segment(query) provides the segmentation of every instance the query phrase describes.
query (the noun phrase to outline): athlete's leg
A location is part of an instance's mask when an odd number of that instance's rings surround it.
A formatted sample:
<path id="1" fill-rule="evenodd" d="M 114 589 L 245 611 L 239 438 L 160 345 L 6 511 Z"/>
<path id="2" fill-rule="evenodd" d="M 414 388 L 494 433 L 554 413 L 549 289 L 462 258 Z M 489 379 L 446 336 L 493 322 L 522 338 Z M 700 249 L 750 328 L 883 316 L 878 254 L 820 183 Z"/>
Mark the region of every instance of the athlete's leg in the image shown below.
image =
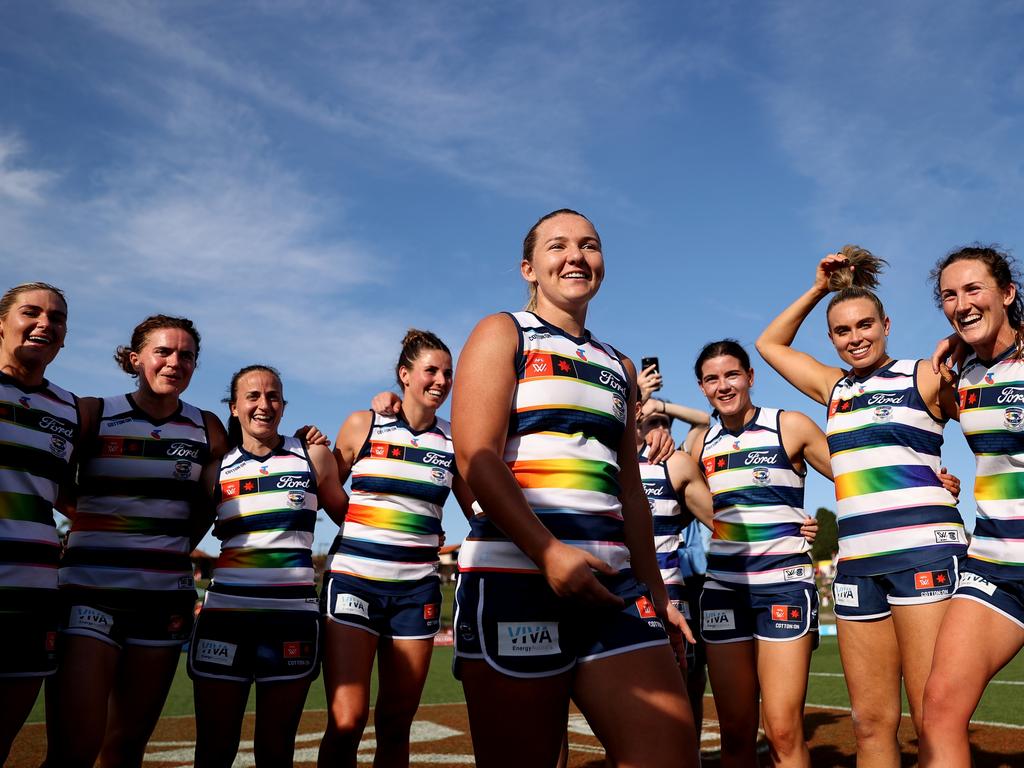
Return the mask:
<path id="1" fill-rule="evenodd" d="M 665 645 L 645 648 L 595 659 L 578 665 L 572 685 L 572 697 L 605 748 L 611 764 L 620 768 L 697 767 L 699 759 L 692 714 L 681 675 L 669 647 Z"/>
<path id="2" fill-rule="evenodd" d="M 753 639 L 733 642 L 706 644 L 707 665 L 719 723 L 722 744 L 721 759 L 722 768 L 748 768 L 757 764 L 756 746 L 759 717 L 758 702 L 759 689 L 757 673 L 757 662 Z"/>
<path id="3" fill-rule="evenodd" d="M 892 605 L 891 610 L 902 662 L 902 675 L 912 719 L 919 738 L 922 732 L 923 717 L 922 713 L 925 684 L 932 666 L 933 654 L 941 623 L 951 600 L 945 600 L 940 602 L 916 605 Z"/>
<path id="4" fill-rule="evenodd" d="M 808 633 L 798 639 L 782 642 L 756 640 L 756 649 L 758 672 L 761 694 L 761 705 L 764 728 L 770 747 L 771 765 L 810 768 L 810 757 L 804 734 L 804 708 L 811 654 L 815 635 Z"/>
<path id="5" fill-rule="evenodd" d="M 1014 657 L 1024 645 L 1024 628 L 995 610 L 971 599 L 957 598 L 951 600 L 938 636 L 931 673 L 927 681 L 923 701 L 923 730 L 921 740 L 921 768 L 966 768 L 971 765 L 968 731 L 969 722 L 988 683 L 994 675 Z"/>
<path id="6" fill-rule="evenodd" d="M 117 665 L 121 650 L 116 646 L 91 637 L 65 635 L 61 640 L 60 664 L 53 687 L 56 691 L 56 715 L 48 725 L 49 735 L 47 765 L 56 768 L 92 768 L 101 749 L 107 725 L 108 711 L 108 698 L 116 677 Z"/>
<path id="7" fill-rule="evenodd" d="M 114 685 L 110 693 L 108 723 L 100 758 L 101 768 L 140 768 L 146 747 L 162 711 L 182 654 L 179 645 L 157 647 L 127 644 L 121 653 Z"/>
<path id="8" fill-rule="evenodd" d="M 374 766 L 378 768 L 404 767 L 409 765 L 409 735 L 412 722 L 418 707 L 428 671 L 433 648 L 433 639 L 401 639 L 381 638 L 378 648 L 378 669 L 379 689 L 374 711 L 374 722 L 377 745 Z"/>
<path id="9" fill-rule="evenodd" d="M 687 692 L 693 714 L 697 741 L 700 742 L 704 707 L 704 695 L 707 683 L 706 667 L 701 665 L 688 670 L 686 677 Z"/>
<path id="10" fill-rule="evenodd" d="M 378 636 L 368 631 L 327 619 L 325 623 L 325 641 L 324 682 L 327 700 L 327 722 L 318 757 L 318 765 L 322 768 L 334 768 L 338 766 L 355 767 L 359 743 L 368 718 L 371 673 L 378 642 Z"/>
<path id="11" fill-rule="evenodd" d="M 28 716 L 38 696 L 44 677 L 13 678 L 0 678 L 0 765 L 5 764 L 12 744 Z"/>
<path id="12" fill-rule="evenodd" d="M 898 729 L 901 717 L 900 668 L 900 654 L 891 616 L 882 619 L 857 621 L 839 619 L 837 623 L 840 654 L 851 701 L 853 728 L 857 743 L 857 768 L 895 768 L 900 765 L 900 748 L 898 740 Z"/>
<path id="13" fill-rule="evenodd" d="M 570 684 L 573 672 L 564 672 L 551 677 L 519 678 L 502 674 L 481 660 L 459 659 L 459 672 L 466 698 L 476 764 L 480 768 L 521 768 L 525 766 L 552 766 L 556 764 L 566 731 Z"/>
<path id="14" fill-rule="evenodd" d="M 265 682 L 257 682 L 256 690 L 255 763 L 261 768 L 292 768 L 296 735 L 313 674 L 296 680 Z"/>
<path id="15" fill-rule="evenodd" d="M 247 682 L 224 680 L 195 675 L 193 679 L 196 728 L 195 768 L 230 768 L 235 758 L 238 749 L 245 709 L 251 684 Z"/>

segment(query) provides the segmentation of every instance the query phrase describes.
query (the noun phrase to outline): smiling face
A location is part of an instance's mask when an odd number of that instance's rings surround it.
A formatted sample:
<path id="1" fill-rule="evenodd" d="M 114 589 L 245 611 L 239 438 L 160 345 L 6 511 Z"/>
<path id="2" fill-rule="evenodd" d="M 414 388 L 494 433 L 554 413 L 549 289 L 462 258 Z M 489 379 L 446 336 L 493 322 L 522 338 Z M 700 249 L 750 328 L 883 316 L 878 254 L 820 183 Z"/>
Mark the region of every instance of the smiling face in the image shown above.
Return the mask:
<path id="1" fill-rule="evenodd" d="M 849 365 L 856 371 L 872 371 L 887 359 L 886 342 L 890 327 L 889 317 L 881 318 L 875 303 L 866 298 L 854 298 L 836 303 L 828 312 L 829 337 L 843 362 Z"/>
<path id="2" fill-rule="evenodd" d="M 451 355 L 443 350 L 431 349 L 424 349 L 413 362 L 411 367 L 399 366 L 398 373 L 403 389 L 403 400 L 412 399 L 430 410 L 435 410 L 443 404 L 451 389 L 453 378 L 453 368 Z"/>
<path id="3" fill-rule="evenodd" d="M 282 384 L 276 375 L 266 370 L 253 370 L 239 377 L 235 385 L 234 398 L 230 405 L 231 415 L 238 419 L 242 434 L 264 444 L 278 437 L 278 430 L 285 407 Z"/>
<path id="4" fill-rule="evenodd" d="M 56 356 L 63 346 L 67 330 L 67 307 L 62 298 L 50 290 L 26 290 L 16 296 L 10 308 L 0 320 L 0 366 L 38 371 L 40 376 L 47 366 Z"/>
<path id="5" fill-rule="evenodd" d="M 960 337 L 984 359 L 990 359 L 1014 342 L 1014 334 L 1007 311 L 1016 296 L 1016 288 L 1012 283 L 1001 289 L 986 264 L 976 259 L 965 259 L 954 262 L 942 270 L 939 281 L 939 296 L 944 314 Z"/>
<path id="6" fill-rule="evenodd" d="M 750 396 L 750 390 L 753 385 L 753 369 L 744 369 L 741 362 L 733 355 L 721 355 L 704 361 L 701 366 L 701 377 L 698 382 L 699 386 L 711 405 L 723 418 L 744 416 L 753 408 Z"/>
<path id="7" fill-rule="evenodd" d="M 129 357 L 130 365 L 139 377 L 139 390 L 148 389 L 151 394 L 159 398 L 172 396 L 176 397 L 186 390 L 189 384 L 197 363 L 196 343 L 190 333 L 180 328 L 156 328 L 149 333 L 139 352 L 132 351 Z"/>
<path id="8" fill-rule="evenodd" d="M 542 221 L 536 228 L 532 258 L 521 262 L 521 271 L 524 279 L 536 286 L 538 309 L 548 304 L 570 312 L 585 306 L 597 292 L 604 277 L 604 265 L 600 240 L 592 224 L 584 217 L 574 214 L 562 213 Z"/>

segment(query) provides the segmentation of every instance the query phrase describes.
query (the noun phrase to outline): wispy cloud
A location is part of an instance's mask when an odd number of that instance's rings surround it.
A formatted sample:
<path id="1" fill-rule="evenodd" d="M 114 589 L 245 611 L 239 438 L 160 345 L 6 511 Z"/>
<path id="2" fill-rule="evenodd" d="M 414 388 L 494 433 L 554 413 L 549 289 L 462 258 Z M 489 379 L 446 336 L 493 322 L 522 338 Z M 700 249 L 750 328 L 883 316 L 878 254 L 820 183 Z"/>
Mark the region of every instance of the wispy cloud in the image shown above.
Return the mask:
<path id="1" fill-rule="evenodd" d="M 36 204 L 43 202 L 43 194 L 47 187 L 57 178 L 57 174 L 50 171 L 23 167 L 19 165 L 20 156 L 24 154 L 25 149 L 23 141 L 14 133 L 0 134 L 0 197 L 17 203 Z"/>

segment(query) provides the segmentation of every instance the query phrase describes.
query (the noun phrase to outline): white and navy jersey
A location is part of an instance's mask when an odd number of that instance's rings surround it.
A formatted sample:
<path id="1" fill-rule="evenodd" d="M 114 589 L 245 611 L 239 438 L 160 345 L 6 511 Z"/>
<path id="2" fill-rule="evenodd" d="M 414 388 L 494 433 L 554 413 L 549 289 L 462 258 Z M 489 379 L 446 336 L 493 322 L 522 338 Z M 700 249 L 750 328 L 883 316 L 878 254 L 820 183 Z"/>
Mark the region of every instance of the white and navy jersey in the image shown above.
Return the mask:
<path id="1" fill-rule="evenodd" d="M 680 538 L 688 518 L 672 484 L 665 461 L 653 464 L 648 461 L 648 447 L 644 446 L 638 457 L 641 478 L 652 516 L 655 550 L 663 582 L 667 585 L 682 585 L 684 580 L 680 572 Z"/>
<path id="2" fill-rule="evenodd" d="M 79 495 L 76 514 L 60 570 L 61 587 L 148 591 L 193 590 L 189 540 L 189 520 L 194 503 L 200 498 L 199 477 L 209 454 L 208 437 L 201 410 L 181 401 L 175 414 L 156 422 L 136 406 L 130 394 L 103 399 L 96 444 L 86 447 L 86 455 L 79 469 Z"/>
<path id="3" fill-rule="evenodd" d="M 26 590 L 56 590 L 60 548 L 54 520 L 53 508 L 61 485 L 70 480 L 70 463 L 74 447 L 79 435 L 79 419 L 77 399 L 73 394 L 45 381 L 39 386 L 24 386 L 8 375 L 0 373 L 0 595 L 4 596 L 0 611 L 11 610 L 16 603 L 6 595 L 13 590 L 24 597 Z"/>
<path id="4" fill-rule="evenodd" d="M 892 361 L 864 378 L 849 376 L 836 383 L 830 398 L 826 430 L 835 484 L 839 538 L 838 572 L 855 576 L 879 575 L 923 566 L 948 556 L 964 554 L 966 543 L 963 524 L 952 495 L 943 488 L 938 477 L 944 424 L 931 415 L 918 390 L 916 376 L 917 360 Z"/>
<path id="5" fill-rule="evenodd" d="M 800 588 L 814 580 L 809 552 L 810 545 L 799 531 L 804 519 L 804 475 L 794 470 L 783 444 L 780 423 L 781 409 L 758 408 L 750 421 L 735 434 L 719 423 L 713 424 L 705 435 L 701 455 L 701 465 L 713 497 L 714 525 L 707 555 L 707 574 L 709 579 L 758 591 Z"/>
<path id="6" fill-rule="evenodd" d="M 295 437 L 283 437 L 280 446 L 264 457 L 254 456 L 240 447 L 233 448 L 222 460 L 217 484 L 217 503 L 214 534 L 221 542 L 221 551 L 215 565 L 203 610 L 318 610 L 311 548 L 318 507 L 316 476 L 303 443 Z"/>
<path id="7" fill-rule="evenodd" d="M 507 437 L 503 457 L 534 513 L 555 537 L 565 543 L 587 550 L 620 571 L 629 567 L 629 553 L 624 541 L 619 478 L 618 450 L 624 430 L 630 382 L 617 353 L 586 332 L 578 339 L 529 312 L 511 313 L 520 333 L 516 361 L 517 384 L 513 396 Z M 471 522 L 471 530 L 460 551 L 459 570 L 537 573 L 537 566 L 484 515 L 477 514 Z"/>
<path id="8" fill-rule="evenodd" d="M 976 476 L 974 489 L 977 506 L 977 520 L 968 551 L 971 569 L 1001 580 L 1024 580 L 1024 361 L 1015 356 L 1012 346 L 990 364 L 973 356 L 966 361 L 959 382 L 960 406 L 960 423 L 969 444 L 976 457 Z"/>
<path id="9" fill-rule="evenodd" d="M 402 418 L 373 415 L 370 431 L 351 470 L 351 495 L 343 529 L 333 543 L 327 563 L 329 572 L 372 580 L 381 588 L 388 591 L 404 589 L 424 579 L 436 577 L 443 508 L 451 489 L 455 470 L 450 424 L 439 418 L 431 428 L 415 431 Z"/>

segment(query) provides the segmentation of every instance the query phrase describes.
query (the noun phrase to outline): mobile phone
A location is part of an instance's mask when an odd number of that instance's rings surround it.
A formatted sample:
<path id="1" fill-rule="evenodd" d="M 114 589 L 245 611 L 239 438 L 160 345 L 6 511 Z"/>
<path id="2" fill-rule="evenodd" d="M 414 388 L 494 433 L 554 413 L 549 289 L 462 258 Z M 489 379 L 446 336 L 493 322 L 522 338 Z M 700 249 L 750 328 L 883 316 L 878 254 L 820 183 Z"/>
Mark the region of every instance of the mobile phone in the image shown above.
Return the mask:
<path id="1" fill-rule="evenodd" d="M 650 357 L 642 357 L 640 371 L 645 370 L 651 366 L 655 366 L 654 370 L 656 373 L 660 373 L 659 361 L 657 356 L 652 356 Z M 660 385 L 655 389 L 660 391 L 661 387 Z"/>

